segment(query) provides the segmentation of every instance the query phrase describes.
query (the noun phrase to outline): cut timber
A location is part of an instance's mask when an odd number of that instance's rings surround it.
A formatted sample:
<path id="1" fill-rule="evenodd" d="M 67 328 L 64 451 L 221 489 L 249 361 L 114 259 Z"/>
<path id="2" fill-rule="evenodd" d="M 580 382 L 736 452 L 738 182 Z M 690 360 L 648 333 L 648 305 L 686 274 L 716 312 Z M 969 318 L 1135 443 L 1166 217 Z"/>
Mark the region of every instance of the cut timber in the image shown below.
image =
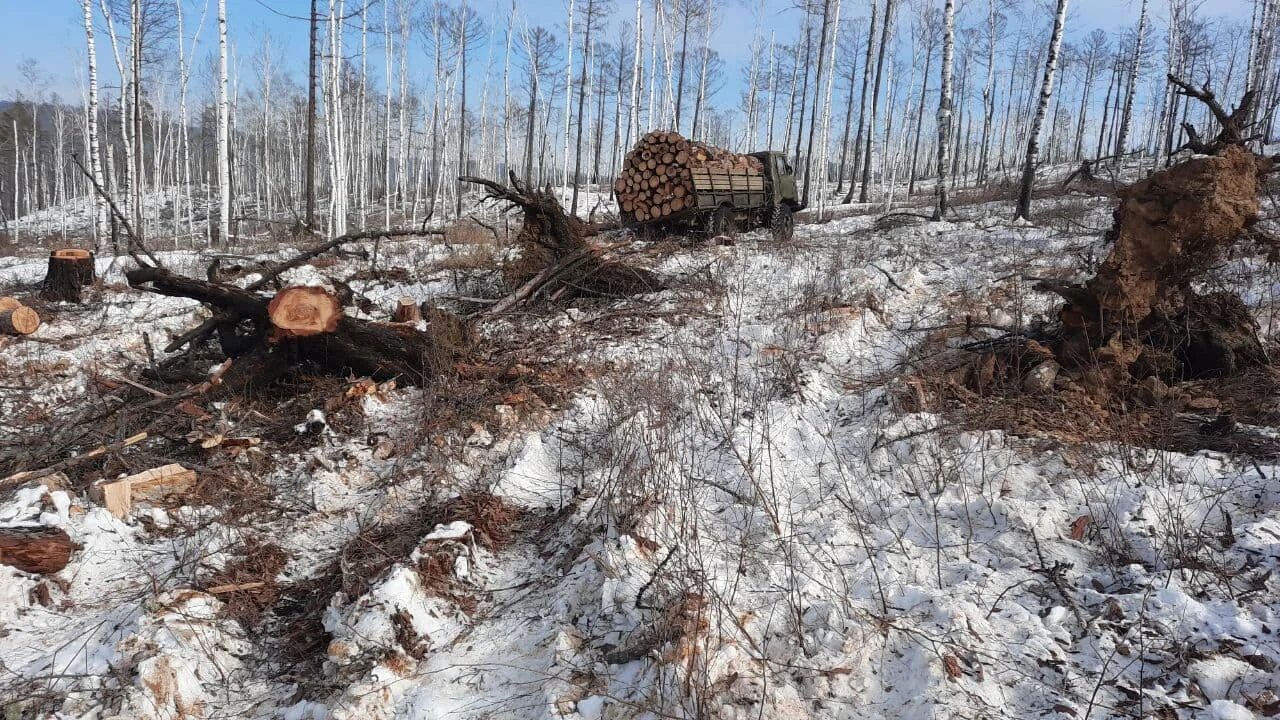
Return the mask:
<path id="1" fill-rule="evenodd" d="M 415 299 L 410 297 L 402 297 L 398 302 L 393 314 L 393 321 L 400 323 L 410 323 L 419 321 L 422 317 L 420 307 Z"/>
<path id="2" fill-rule="evenodd" d="M 34 332 L 40 325 L 40 318 L 37 312 L 29 307 L 21 306 L 10 310 L 0 311 L 0 334 L 17 335 L 28 335 Z"/>
<path id="3" fill-rule="evenodd" d="M 13 296 L 4 296 L 0 298 L 0 312 L 5 311 L 12 310 L 23 306 L 23 303 Z"/>
<path id="4" fill-rule="evenodd" d="M 52 251 L 49 259 L 47 273 L 42 286 L 41 295 L 44 299 L 55 302 L 60 301 L 79 303 L 81 299 L 81 289 L 93 283 L 96 278 L 96 274 L 93 254 L 87 250 L 77 249 L 59 249 Z"/>
<path id="5" fill-rule="evenodd" d="M 268 304 L 268 314 L 277 336 L 298 338 L 333 332 L 344 314 L 341 305 L 333 294 L 320 287 L 299 286 L 283 289 Z"/>
<path id="6" fill-rule="evenodd" d="M 122 479 L 104 483 L 98 486 L 104 506 L 118 518 L 125 518 L 131 513 L 134 502 L 141 501 L 156 503 L 169 499 L 178 497 L 190 492 L 196 481 L 196 473 L 179 464 L 170 464 L 132 475 Z"/>
<path id="7" fill-rule="evenodd" d="M 61 529 L 49 527 L 0 527 L 0 564 L 9 565 L 25 572 L 40 574 L 51 574 L 62 570 L 68 563 L 74 547 L 69 536 Z"/>
<path id="8" fill-rule="evenodd" d="M 343 316 L 339 307 L 331 318 L 333 328 L 306 335 L 281 331 L 271 315 L 270 305 L 279 310 L 282 303 L 235 286 L 181 276 L 160 268 L 138 268 L 125 273 L 131 287 L 165 295 L 197 299 L 213 308 L 215 317 L 182 337 L 200 337 L 206 325 L 216 330 L 225 354 L 238 358 L 219 386 L 219 395 L 262 388 L 297 364 L 305 364 L 329 373 L 367 375 L 381 382 L 396 377 L 403 384 L 418 384 L 443 367 L 444 359 L 454 349 L 440 347 L 433 337 L 410 326 L 375 322 Z M 318 287 L 309 290 L 321 292 L 336 304 L 336 299 Z"/>
<path id="9" fill-rule="evenodd" d="M 749 155 L 741 155 L 716 147 L 686 139 L 676 133 L 654 132 L 644 136 L 625 158 L 621 174 L 612 186 L 625 221 L 646 222 L 670 217 L 698 205 L 693 201 L 671 202 L 675 199 L 702 192 L 751 192 L 763 198 L 764 166 L 760 159 Z"/>

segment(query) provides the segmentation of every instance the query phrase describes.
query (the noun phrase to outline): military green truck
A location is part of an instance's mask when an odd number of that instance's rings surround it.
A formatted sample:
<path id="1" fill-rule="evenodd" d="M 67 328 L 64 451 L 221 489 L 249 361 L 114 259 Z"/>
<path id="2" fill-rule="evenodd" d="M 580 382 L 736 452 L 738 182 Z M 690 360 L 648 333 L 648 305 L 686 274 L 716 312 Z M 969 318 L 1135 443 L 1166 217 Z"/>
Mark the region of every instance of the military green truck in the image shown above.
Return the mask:
<path id="1" fill-rule="evenodd" d="M 696 202 L 693 212 L 695 224 L 700 224 L 711 236 L 768 227 L 776 240 L 791 241 L 794 230 L 794 214 L 800 207 L 796 178 L 793 169 L 782 152 L 766 151 L 750 154 L 761 161 L 764 170 L 759 174 L 750 174 L 735 170 L 720 172 L 697 168 L 692 171 Z"/>
<path id="2" fill-rule="evenodd" d="M 766 151 L 742 155 L 701 143 L 687 140 L 675 133 L 655 132 L 646 135 L 625 158 L 622 171 L 613 186 L 623 224 L 645 234 L 658 230 L 689 231 L 704 233 L 710 237 L 768 227 L 776 240 L 789 241 L 794 233 L 794 213 L 801 209 L 794 170 L 782 152 Z"/>

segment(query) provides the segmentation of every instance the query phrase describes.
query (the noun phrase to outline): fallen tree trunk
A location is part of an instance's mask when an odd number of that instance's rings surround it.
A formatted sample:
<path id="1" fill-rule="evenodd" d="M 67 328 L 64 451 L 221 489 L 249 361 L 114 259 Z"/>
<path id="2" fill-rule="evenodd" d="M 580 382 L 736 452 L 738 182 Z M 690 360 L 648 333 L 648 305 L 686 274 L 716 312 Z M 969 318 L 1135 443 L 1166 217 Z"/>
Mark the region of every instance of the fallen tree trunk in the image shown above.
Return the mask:
<path id="1" fill-rule="evenodd" d="M 507 203 L 523 212 L 524 220 L 516 239 L 522 257 L 504 270 L 504 279 L 519 297 L 509 302 L 505 300 L 491 309 L 491 313 L 503 312 L 540 295 L 568 298 L 579 296 L 618 297 L 662 290 L 663 284 L 652 272 L 608 258 L 606 250 L 586 240 L 594 232 L 592 227 L 575 216 L 567 214 L 552 193 L 523 188 L 512 172 L 508 188 L 485 178 L 462 176 L 461 181 L 481 185 L 488 190 L 488 199 Z"/>
<path id="2" fill-rule="evenodd" d="M 409 326 L 375 322 L 343 316 L 335 296 L 322 288 L 302 287 L 286 288 L 270 299 L 234 286 L 188 278 L 160 268 L 139 268 L 125 273 L 131 287 L 165 295 L 193 298 L 213 308 L 215 315 L 192 331 L 217 330 L 223 352 L 230 357 L 242 356 L 224 379 L 225 391 L 262 386 L 295 365 L 304 364 L 328 373 L 367 375 L 381 381 L 395 377 L 408 384 L 420 384 L 428 375 L 439 371 L 452 349 L 438 347 L 432 336 Z"/>
<path id="3" fill-rule="evenodd" d="M 50 256 L 47 273 L 42 285 L 41 297 L 52 302 L 62 301 L 76 303 L 81 302 L 81 289 L 90 285 L 96 280 L 94 254 L 86 250 L 72 248 L 53 250 Z"/>
<path id="4" fill-rule="evenodd" d="M 46 527 L 0 527 L 0 564 L 11 566 L 28 573 L 41 574 L 51 574 L 62 570 L 69 562 L 74 546 L 66 532 L 58 528 Z"/>

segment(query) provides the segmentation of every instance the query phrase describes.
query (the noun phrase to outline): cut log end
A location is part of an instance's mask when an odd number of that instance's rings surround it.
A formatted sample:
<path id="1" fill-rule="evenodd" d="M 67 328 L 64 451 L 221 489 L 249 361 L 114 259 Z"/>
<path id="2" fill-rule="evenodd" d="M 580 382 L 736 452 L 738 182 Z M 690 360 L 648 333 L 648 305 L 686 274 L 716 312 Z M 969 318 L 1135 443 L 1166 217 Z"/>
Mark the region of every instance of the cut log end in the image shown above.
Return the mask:
<path id="1" fill-rule="evenodd" d="M 305 286 L 285 288 L 275 296 L 268 305 L 268 315 L 278 335 L 285 337 L 307 337 L 335 331 L 343 314 L 342 307 L 335 296 L 324 288 Z"/>
<path id="2" fill-rule="evenodd" d="M 68 564 L 74 547 L 70 538 L 65 531 L 57 528 L 45 527 L 8 527 L 0 529 L 0 564 L 9 565 L 25 572 L 40 574 L 51 574 L 60 571 Z"/>
<path id="3" fill-rule="evenodd" d="M 23 306 L 23 303 L 15 297 L 11 296 L 0 297 L 0 312 L 12 310 Z"/>
<path id="4" fill-rule="evenodd" d="M 0 333 L 11 335 L 28 335 L 34 332 L 39 328 L 41 321 L 38 313 L 31 308 L 20 305 L 10 310 L 0 310 Z"/>

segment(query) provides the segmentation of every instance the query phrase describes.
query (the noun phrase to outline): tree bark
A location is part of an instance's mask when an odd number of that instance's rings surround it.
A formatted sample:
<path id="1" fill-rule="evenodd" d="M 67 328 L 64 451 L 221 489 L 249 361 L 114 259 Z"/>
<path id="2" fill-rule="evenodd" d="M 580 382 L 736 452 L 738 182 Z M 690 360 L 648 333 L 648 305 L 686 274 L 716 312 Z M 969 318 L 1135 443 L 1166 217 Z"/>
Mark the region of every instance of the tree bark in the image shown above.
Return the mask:
<path id="1" fill-rule="evenodd" d="M 32 574 L 53 574 L 63 569 L 69 562 L 74 546 L 66 532 L 58 528 L 46 527 L 9 527 L 0 529 L 0 563 Z"/>
<path id="2" fill-rule="evenodd" d="M 229 133 L 230 115 L 228 91 L 228 68 L 226 0 L 219 0 L 218 9 L 219 53 L 218 96 L 217 159 L 219 196 L 219 240 L 226 246 L 230 241 L 231 190 L 230 183 L 230 144 Z"/>
<path id="3" fill-rule="evenodd" d="M 1131 61 L 1127 87 L 1122 112 L 1120 118 L 1119 133 L 1115 147 L 1115 152 L 1118 162 L 1125 152 L 1132 119 L 1132 109 L 1137 87 L 1146 22 L 1148 0 L 1142 0 L 1133 56 Z"/>
<path id="4" fill-rule="evenodd" d="M 859 202 L 864 203 L 868 201 L 869 194 L 868 190 L 871 172 L 872 153 L 874 145 L 875 126 L 878 113 L 878 105 L 881 82 L 883 74 L 885 54 L 892 26 L 892 13 L 895 6 L 895 0 L 886 0 L 884 19 L 878 53 L 871 103 L 871 112 L 869 120 L 866 146 L 864 150 L 863 164 Z"/>
<path id="5" fill-rule="evenodd" d="M 77 303 L 81 302 L 81 289 L 92 284 L 96 278 L 95 262 L 93 253 L 78 249 L 62 249 L 51 252 L 49 259 L 47 273 L 42 285 L 41 297 L 52 302 L 59 301 Z"/>
<path id="6" fill-rule="evenodd" d="M 942 81 L 938 115 L 938 166 L 937 199 L 933 220 L 942 220 L 946 213 L 948 202 L 948 191 L 947 184 L 951 156 L 952 112 L 952 69 L 954 46 L 954 0 L 946 0 L 944 12 L 944 36 L 942 66 Z"/>
<path id="7" fill-rule="evenodd" d="M 1057 6 L 1047 59 L 1036 111 L 1028 135 L 1027 150 L 1023 168 L 1016 218 L 1028 219 L 1038 157 L 1038 138 L 1052 91 L 1062 37 L 1068 0 L 1057 0 Z"/>

